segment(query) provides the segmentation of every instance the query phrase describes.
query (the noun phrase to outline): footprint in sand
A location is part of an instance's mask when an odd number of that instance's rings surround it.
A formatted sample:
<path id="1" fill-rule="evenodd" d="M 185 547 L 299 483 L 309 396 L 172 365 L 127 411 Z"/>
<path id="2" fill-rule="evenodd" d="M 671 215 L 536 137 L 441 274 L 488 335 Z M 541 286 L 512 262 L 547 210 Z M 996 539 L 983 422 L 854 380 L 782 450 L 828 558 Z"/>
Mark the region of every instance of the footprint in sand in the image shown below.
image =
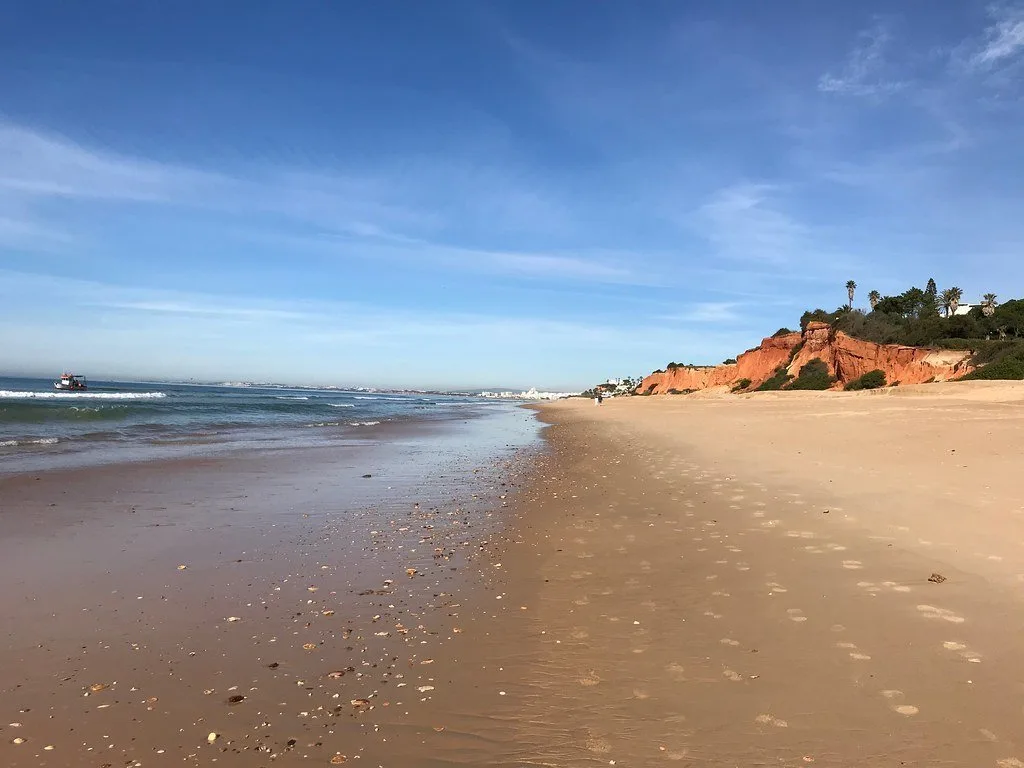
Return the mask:
<path id="1" fill-rule="evenodd" d="M 642 689 L 633 689 L 633 698 L 640 700 L 645 700 L 649 698 L 650 694 L 646 691 Z"/>
<path id="2" fill-rule="evenodd" d="M 913 590 L 911 586 L 903 585 L 890 581 L 881 582 L 882 587 L 901 593 L 907 593 Z"/>
<path id="3" fill-rule="evenodd" d="M 843 568 L 849 570 L 858 570 L 863 568 L 863 564 L 857 560 L 845 560 L 841 562 Z"/>
<path id="4" fill-rule="evenodd" d="M 767 514 L 763 511 L 756 511 L 752 513 L 754 517 L 759 518 L 763 518 Z"/>
<path id="5" fill-rule="evenodd" d="M 601 679 L 594 670 L 591 670 L 579 678 L 579 683 L 586 687 L 592 687 L 598 685 L 601 681 Z"/>
<path id="6" fill-rule="evenodd" d="M 786 593 L 788 590 L 781 585 L 775 582 L 770 582 L 765 585 L 769 588 L 770 593 Z"/>
<path id="7" fill-rule="evenodd" d="M 674 662 L 667 665 L 666 670 L 669 677 L 678 682 L 682 682 L 686 680 L 684 667 L 676 662 Z"/>
<path id="8" fill-rule="evenodd" d="M 814 554 L 819 554 L 824 553 L 825 550 L 815 545 L 808 545 L 803 548 L 806 552 Z"/>
<path id="9" fill-rule="evenodd" d="M 828 543 L 830 544 L 826 544 L 827 549 L 837 552 L 844 551 L 848 548 L 846 546 L 833 543 Z"/>
<path id="10" fill-rule="evenodd" d="M 744 679 L 742 675 L 738 673 L 733 670 L 727 668 L 723 670 L 723 676 L 728 680 L 736 682 L 741 681 Z"/>
<path id="11" fill-rule="evenodd" d="M 781 720 L 769 714 L 760 714 L 755 719 L 755 723 L 762 725 L 767 725 L 782 728 L 788 728 L 788 722 L 784 720 Z"/>
<path id="12" fill-rule="evenodd" d="M 912 716 L 918 714 L 919 710 L 916 706 L 905 704 L 897 704 L 893 703 L 890 708 L 899 714 L 906 716 Z M 902 699 L 904 695 L 903 691 L 892 689 L 881 691 L 882 696 L 892 702 L 896 702 Z"/>
<path id="13" fill-rule="evenodd" d="M 924 618 L 930 619 L 943 620 L 952 623 L 964 623 L 964 618 L 947 609 L 938 608 L 930 605 L 918 605 L 917 609 Z"/>
<path id="14" fill-rule="evenodd" d="M 729 638 L 722 638 L 719 643 L 730 646 L 735 647 L 740 645 L 739 641 Z"/>
<path id="15" fill-rule="evenodd" d="M 587 639 L 590 636 L 588 631 L 583 629 L 578 629 L 571 631 L 570 636 L 572 639 L 579 640 Z"/>
<path id="16" fill-rule="evenodd" d="M 811 539 L 815 538 L 815 534 L 810 531 L 787 531 L 786 536 L 790 538 L 796 538 Z"/>
<path id="17" fill-rule="evenodd" d="M 787 610 L 788 618 L 792 621 L 800 623 L 807 621 L 807 617 L 803 613 L 801 609 L 792 608 Z"/>
<path id="18" fill-rule="evenodd" d="M 1009 757 L 1007 758 L 1003 758 L 996 761 L 997 768 L 1024 768 L 1024 762 L 1014 757 Z"/>
<path id="19" fill-rule="evenodd" d="M 973 663 L 981 663 L 981 655 L 968 649 L 966 645 L 955 641 L 947 641 L 943 643 L 943 647 L 947 650 L 955 652 L 966 661 Z"/>
<path id="20" fill-rule="evenodd" d="M 712 596 L 720 597 L 724 597 L 726 598 L 731 597 L 730 593 L 721 590 L 717 590 L 712 592 Z"/>
<path id="21" fill-rule="evenodd" d="M 750 566 L 745 563 L 739 563 L 735 566 L 737 571 L 745 572 L 750 570 Z"/>
<path id="22" fill-rule="evenodd" d="M 870 660 L 872 656 L 862 653 L 856 644 L 848 642 L 837 642 L 836 647 L 849 651 L 848 655 L 852 660 L 861 661 Z"/>
<path id="23" fill-rule="evenodd" d="M 609 754 L 612 750 L 612 745 L 607 739 L 592 736 L 586 740 L 587 749 L 591 752 L 598 754 Z"/>
<path id="24" fill-rule="evenodd" d="M 719 614 L 709 610 L 710 611 L 705 611 L 703 615 L 715 619 L 720 619 L 724 616 L 721 614 Z"/>

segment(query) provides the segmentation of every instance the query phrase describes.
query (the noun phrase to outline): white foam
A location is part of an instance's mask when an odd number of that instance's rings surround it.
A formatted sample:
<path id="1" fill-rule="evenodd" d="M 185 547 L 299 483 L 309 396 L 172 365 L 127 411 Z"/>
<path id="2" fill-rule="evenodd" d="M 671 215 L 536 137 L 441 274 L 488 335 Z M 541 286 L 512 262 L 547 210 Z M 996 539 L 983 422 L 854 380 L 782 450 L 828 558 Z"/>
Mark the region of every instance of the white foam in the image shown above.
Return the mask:
<path id="1" fill-rule="evenodd" d="M 355 422 L 348 422 L 349 426 L 373 426 L 377 425 L 381 423 L 380 421 L 357 421 Z"/>
<path id="2" fill-rule="evenodd" d="M 347 408 L 352 408 L 357 407 L 353 404 L 337 403 L 328 403 L 328 405 L 332 407 Z"/>
<path id="3" fill-rule="evenodd" d="M 311 399 L 307 396 L 275 396 L 276 399 L 305 401 Z"/>
<path id="4" fill-rule="evenodd" d="M 165 398 L 167 393 L 159 392 L 117 392 L 107 393 L 54 391 L 50 392 L 19 391 L 9 390 L 0 390 L 0 399 L 58 399 L 81 400 L 144 400 Z"/>
<path id="5" fill-rule="evenodd" d="M 355 397 L 352 399 L 367 400 L 386 401 L 409 402 L 411 398 L 399 397 L 368 396 L 353 396 Z"/>
<path id="6" fill-rule="evenodd" d="M 21 445 L 48 445 L 57 444 L 59 439 L 55 437 L 45 438 L 23 440 L 22 441 L 16 440 L 0 441 L 0 447 L 15 447 Z"/>

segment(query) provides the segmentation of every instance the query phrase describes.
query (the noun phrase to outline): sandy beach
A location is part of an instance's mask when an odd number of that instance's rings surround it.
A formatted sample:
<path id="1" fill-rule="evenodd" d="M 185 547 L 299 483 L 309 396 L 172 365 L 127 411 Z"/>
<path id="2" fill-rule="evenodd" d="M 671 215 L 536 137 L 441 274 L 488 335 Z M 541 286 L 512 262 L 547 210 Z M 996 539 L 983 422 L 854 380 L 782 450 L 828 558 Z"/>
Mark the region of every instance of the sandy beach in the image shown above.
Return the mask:
<path id="1" fill-rule="evenodd" d="M 389 498 L 340 516 L 331 493 L 385 466 L 350 461 L 343 478 L 333 457 L 298 468 L 280 462 L 138 468 L 127 476 L 78 478 L 93 509 L 114 498 L 117 508 L 93 521 L 76 512 L 46 535 L 11 509 L 44 514 L 66 489 L 49 480 L 9 479 L 4 485 L 5 598 L 0 761 L 10 766 L 229 765 L 342 764 L 393 766 L 488 765 L 935 765 L 1017 767 L 1024 765 L 1024 661 L 1018 640 L 1024 625 L 1024 504 L 1016 488 L 1024 410 L 1024 386 L 982 383 L 906 387 L 872 393 L 630 398 L 605 401 L 571 400 L 540 407 L 547 448 L 475 466 L 463 464 L 426 486 L 396 482 Z"/>
<path id="2" fill-rule="evenodd" d="M 587 758 L 620 765 L 649 765 L 665 759 L 687 765 L 1021 765 L 1024 758 L 1024 675 L 1018 638 L 1024 622 L 1020 591 L 1024 578 L 1024 509 L 1016 479 L 1024 420 L 1024 386 L 955 384 L 890 390 L 866 395 L 807 394 L 612 399 L 599 409 L 582 400 L 545 407 L 554 466 L 535 491 L 538 507 L 559 512 L 532 516 L 538 586 L 536 624 L 543 647 L 529 664 L 536 722 L 558 723 L 540 760 L 553 764 L 584 764 Z"/>

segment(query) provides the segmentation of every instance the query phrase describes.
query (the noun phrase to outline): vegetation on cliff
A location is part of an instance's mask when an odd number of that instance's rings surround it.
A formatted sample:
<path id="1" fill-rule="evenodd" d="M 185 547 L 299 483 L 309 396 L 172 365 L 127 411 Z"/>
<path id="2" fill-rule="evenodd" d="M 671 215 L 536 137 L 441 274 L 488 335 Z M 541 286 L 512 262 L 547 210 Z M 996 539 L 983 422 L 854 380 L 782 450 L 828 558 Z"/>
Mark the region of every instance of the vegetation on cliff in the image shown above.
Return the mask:
<path id="1" fill-rule="evenodd" d="M 808 323 L 815 321 L 828 323 L 834 331 L 845 333 L 851 337 L 876 343 L 973 351 L 972 365 L 980 367 L 968 378 L 1024 378 L 1019 362 L 1024 358 L 1024 300 L 1017 299 L 999 303 L 995 293 L 985 294 L 981 302 L 965 313 L 956 314 L 962 305 L 963 291 L 957 287 L 950 287 L 940 292 L 934 280 L 929 279 L 924 289 L 912 287 L 897 295 L 884 296 L 873 290 L 868 295 L 871 310 L 853 309 L 853 280 L 846 285 L 850 302 L 831 312 L 821 309 L 809 310 L 801 316 L 801 330 L 806 330 Z M 989 367 L 989 372 L 982 372 L 981 367 Z"/>
<path id="2" fill-rule="evenodd" d="M 835 382 L 835 378 L 830 375 L 828 365 L 819 358 L 813 358 L 801 368 L 796 378 L 784 388 L 792 390 L 828 390 Z"/>
<path id="3" fill-rule="evenodd" d="M 847 383 L 843 388 L 847 391 L 856 391 L 860 390 L 881 388 L 886 386 L 886 377 L 884 371 L 877 369 L 869 372 Z"/>

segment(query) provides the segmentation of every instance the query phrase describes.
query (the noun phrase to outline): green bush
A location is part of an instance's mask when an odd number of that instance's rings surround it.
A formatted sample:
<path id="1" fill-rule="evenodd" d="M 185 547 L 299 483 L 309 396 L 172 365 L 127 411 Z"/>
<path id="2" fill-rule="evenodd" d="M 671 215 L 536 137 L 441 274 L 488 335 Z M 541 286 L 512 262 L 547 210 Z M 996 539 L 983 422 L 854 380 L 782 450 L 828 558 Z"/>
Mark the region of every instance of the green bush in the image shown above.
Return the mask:
<path id="1" fill-rule="evenodd" d="M 793 377 L 787 371 L 787 366 L 783 365 L 778 367 L 773 375 L 759 386 L 756 391 L 774 391 L 781 390 Z"/>
<path id="2" fill-rule="evenodd" d="M 792 334 L 795 332 L 786 327 L 780 327 L 773 335 L 772 333 L 772 338 L 775 338 Z"/>
<path id="3" fill-rule="evenodd" d="M 829 373 L 827 364 L 818 358 L 814 358 L 806 363 L 800 370 L 798 375 L 786 388 L 792 390 L 827 390 L 833 385 L 835 380 Z"/>
<path id="4" fill-rule="evenodd" d="M 853 391 L 882 388 L 886 386 L 886 380 L 885 373 L 881 370 L 877 369 L 866 373 L 860 377 L 849 382 L 845 385 L 844 389 L 848 391 Z"/>
<path id="5" fill-rule="evenodd" d="M 735 393 L 740 391 L 745 390 L 751 385 L 752 381 L 748 378 L 744 378 L 737 381 L 732 388 L 731 392 Z"/>
<path id="6" fill-rule="evenodd" d="M 999 346 L 994 345 L 984 354 L 979 354 L 972 358 L 972 362 L 981 366 L 971 373 L 963 377 L 964 380 L 1024 380 L 1024 343 L 1018 342 L 998 342 Z"/>
<path id="7" fill-rule="evenodd" d="M 736 364 L 737 360 L 734 358 L 726 358 L 728 359 L 724 360 L 722 364 L 725 365 Z"/>

